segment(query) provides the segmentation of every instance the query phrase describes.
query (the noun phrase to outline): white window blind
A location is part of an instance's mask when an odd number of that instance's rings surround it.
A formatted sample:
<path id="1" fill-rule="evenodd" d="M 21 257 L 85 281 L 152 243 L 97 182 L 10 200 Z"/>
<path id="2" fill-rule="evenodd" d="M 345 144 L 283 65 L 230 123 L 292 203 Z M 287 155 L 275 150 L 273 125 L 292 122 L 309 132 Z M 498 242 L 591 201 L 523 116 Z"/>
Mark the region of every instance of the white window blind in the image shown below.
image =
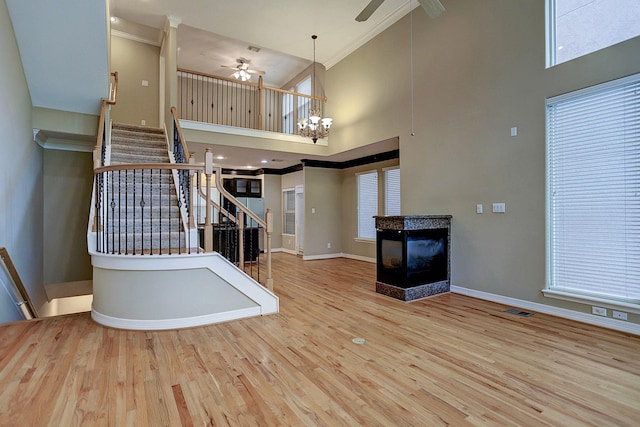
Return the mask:
<path id="1" fill-rule="evenodd" d="M 283 192 L 283 234 L 295 235 L 295 190 L 287 190 Z"/>
<path id="2" fill-rule="evenodd" d="M 596 298 L 635 304 L 640 303 L 640 74 L 547 100 L 548 270 L 547 289 Z"/>
<path id="3" fill-rule="evenodd" d="M 378 175 L 376 171 L 359 174 L 357 176 L 358 224 L 358 237 L 361 238 L 375 239 L 376 235 L 374 216 L 378 214 Z"/>
<path id="4" fill-rule="evenodd" d="M 395 168 L 393 169 L 386 169 L 384 172 L 385 198 L 385 215 L 401 215 L 400 190 L 400 168 Z"/>

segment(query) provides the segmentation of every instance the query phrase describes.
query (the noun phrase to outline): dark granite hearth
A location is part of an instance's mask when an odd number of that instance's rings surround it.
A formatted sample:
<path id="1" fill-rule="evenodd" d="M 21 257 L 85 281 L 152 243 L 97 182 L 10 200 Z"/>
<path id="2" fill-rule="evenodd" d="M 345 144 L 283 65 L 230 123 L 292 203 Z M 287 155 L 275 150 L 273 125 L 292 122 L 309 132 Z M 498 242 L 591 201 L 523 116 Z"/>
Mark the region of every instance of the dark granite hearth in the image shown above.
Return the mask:
<path id="1" fill-rule="evenodd" d="M 439 294 L 449 292 L 450 290 L 449 280 L 414 286 L 413 287 L 405 288 L 400 287 L 379 282 L 376 282 L 376 292 L 387 296 L 407 302 L 428 297 Z"/>

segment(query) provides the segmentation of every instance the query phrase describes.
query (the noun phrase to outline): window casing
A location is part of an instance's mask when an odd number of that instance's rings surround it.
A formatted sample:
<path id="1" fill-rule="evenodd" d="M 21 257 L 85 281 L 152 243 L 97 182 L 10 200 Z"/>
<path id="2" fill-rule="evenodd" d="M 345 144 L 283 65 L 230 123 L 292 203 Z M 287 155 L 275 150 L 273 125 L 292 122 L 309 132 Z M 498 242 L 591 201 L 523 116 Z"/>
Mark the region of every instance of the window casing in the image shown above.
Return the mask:
<path id="1" fill-rule="evenodd" d="M 629 308 L 640 308 L 640 74 L 547 100 L 547 283 L 544 295 L 579 301 L 603 301 Z"/>
<path id="2" fill-rule="evenodd" d="M 378 215 L 378 175 L 377 171 L 371 171 L 362 173 L 356 175 L 357 179 L 357 237 L 363 239 L 375 239 L 376 235 L 374 216 Z"/>

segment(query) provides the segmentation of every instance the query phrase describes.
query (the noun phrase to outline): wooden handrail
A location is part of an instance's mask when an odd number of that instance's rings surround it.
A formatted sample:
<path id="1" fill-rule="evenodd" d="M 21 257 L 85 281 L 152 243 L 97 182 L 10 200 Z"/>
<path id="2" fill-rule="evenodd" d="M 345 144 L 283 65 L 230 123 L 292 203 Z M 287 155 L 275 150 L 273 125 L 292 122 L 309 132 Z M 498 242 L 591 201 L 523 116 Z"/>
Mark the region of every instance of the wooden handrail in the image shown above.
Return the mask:
<path id="1" fill-rule="evenodd" d="M 183 72 L 205 77 L 226 81 L 237 84 L 256 88 L 257 89 L 269 90 L 285 94 L 288 94 L 313 100 L 324 102 L 328 102 L 328 99 L 325 97 L 318 97 L 310 95 L 303 94 L 283 89 L 260 85 L 255 83 L 244 82 L 233 79 L 204 73 L 187 69 L 178 68 L 177 72 Z"/>
<path id="2" fill-rule="evenodd" d="M 25 288 L 13 263 L 5 247 L 0 247 L 0 258 L 4 263 L 9 273 L 18 290 L 23 301 L 20 302 L 24 303 L 28 311 L 32 318 L 38 318 L 39 316 Z"/>
<path id="3" fill-rule="evenodd" d="M 212 199 L 208 197 L 207 196 L 202 189 L 202 186 L 199 186 L 198 189 L 200 196 L 207 201 L 209 205 L 211 205 L 220 212 L 231 221 L 236 224 L 237 220 L 232 214 L 222 207 Z"/>
<path id="4" fill-rule="evenodd" d="M 110 75 L 114 77 L 114 82 L 113 91 L 109 95 L 113 95 L 113 98 L 106 99 L 102 99 L 101 106 L 99 121 L 99 126 L 97 136 L 97 141 L 95 146 L 93 152 L 94 169 L 101 166 L 101 157 L 103 140 L 105 123 L 106 105 L 115 105 L 117 101 L 118 76 L 118 72 L 114 72 Z"/>
<path id="5" fill-rule="evenodd" d="M 238 200 L 230 193 L 223 187 L 221 175 L 222 175 L 222 169 L 219 167 L 214 168 L 215 172 L 215 178 L 216 186 L 219 192 L 226 198 L 236 205 L 239 210 L 243 212 L 255 221 L 262 227 L 265 229 L 267 228 L 267 223 L 259 217 Z"/>
<path id="6" fill-rule="evenodd" d="M 204 166 L 200 165 L 188 164 L 166 163 L 126 163 L 128 164 L 123 164 L 104 166 L 94 169 L 94 174 L 111 171 L 141 169 L 159 169 L 170 170 L 174 169 L 181 170 L 189 170 L 204 171 Z"/>
<path id="7" fill-rule="evenodd" d="M 171 106 L 171 112 L 174 119 L 174 123 L 175 123 L 183 150 L 185 154 L 185 159 L 188 164 L 190 159 L 190 154 L 187 148 L 186 141 L 183 135 L 182 131 L 177 114 L 177 110 L 175 106 Z"/>

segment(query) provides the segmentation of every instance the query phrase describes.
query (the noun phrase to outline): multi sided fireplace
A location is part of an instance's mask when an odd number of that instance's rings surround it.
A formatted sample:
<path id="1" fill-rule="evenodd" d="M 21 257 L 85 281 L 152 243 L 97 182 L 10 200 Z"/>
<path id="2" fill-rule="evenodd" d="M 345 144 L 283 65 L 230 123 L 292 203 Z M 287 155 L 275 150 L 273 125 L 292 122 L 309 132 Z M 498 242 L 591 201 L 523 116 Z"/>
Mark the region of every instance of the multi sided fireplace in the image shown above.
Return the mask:
<path id="1" fill-rule="evenodd" d="M 377 271 L 376 292 L 402 300 L 409 301 L 449 291 L 450 281 L 450 228 L 451 216 L 415 215 L 413 216 L 376 216 L 377 242 Z"/>

